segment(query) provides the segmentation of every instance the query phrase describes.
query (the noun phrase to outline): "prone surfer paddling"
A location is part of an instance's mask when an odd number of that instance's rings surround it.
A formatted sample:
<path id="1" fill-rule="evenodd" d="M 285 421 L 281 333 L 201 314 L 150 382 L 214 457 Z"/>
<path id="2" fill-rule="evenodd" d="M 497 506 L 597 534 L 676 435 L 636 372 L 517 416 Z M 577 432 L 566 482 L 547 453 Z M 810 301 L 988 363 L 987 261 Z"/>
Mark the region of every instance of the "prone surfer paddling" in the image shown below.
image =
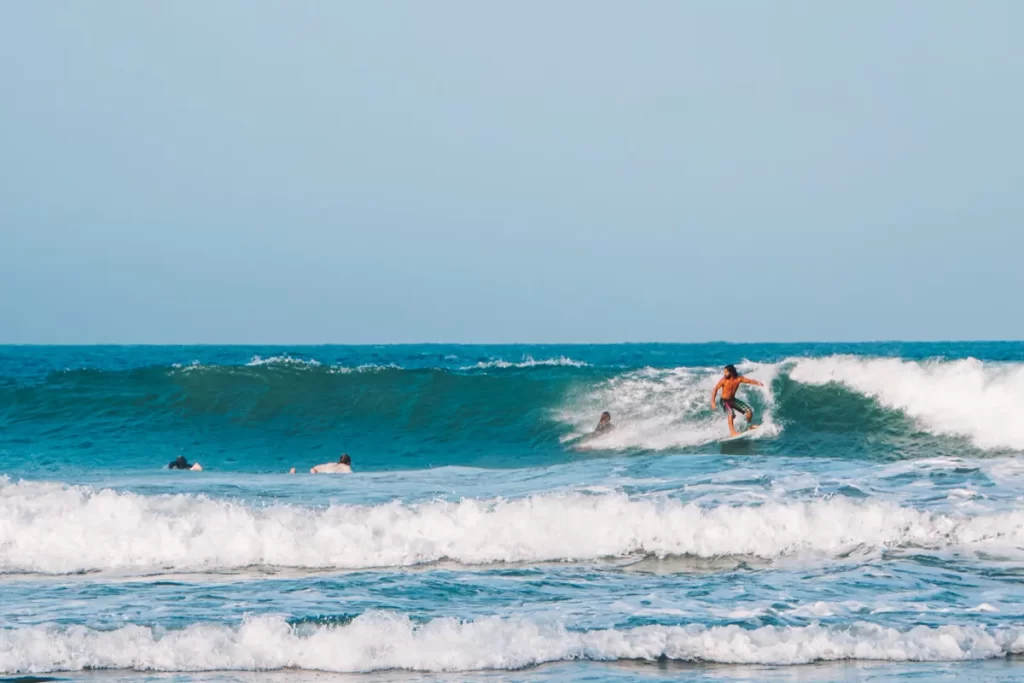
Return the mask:
<path id="1" fill-rule="evenodd" d="M 757 427 L 750 424 L 753 416 L 753 410 L 748 404 L 736 397 L 737 390 L 741 384 L 749 384 L 757 386 L 764 386 L 761 382 L 747 378 L 739 374 L 733 364 L 724 366 L 723 377 L 714 387 L 711 399 L 712 410 L 715 409 L 717 393 L 721 390 L 722 394 L 720 405 L 722 409 L 727 415 L 730 436 L 736 436 L 740 433 L 734 428 L 734 419 L 736 411 L 743 413 L 747 422 L 747 430 Z"/>
<path id="2" fill-rule="evenodd" d="M 167 466 L 170 469 L 181 470 L 202 471 L 202 466 L 198 463 L 189 463 L 185 457 L 186 456 L 179 456 Z"/>

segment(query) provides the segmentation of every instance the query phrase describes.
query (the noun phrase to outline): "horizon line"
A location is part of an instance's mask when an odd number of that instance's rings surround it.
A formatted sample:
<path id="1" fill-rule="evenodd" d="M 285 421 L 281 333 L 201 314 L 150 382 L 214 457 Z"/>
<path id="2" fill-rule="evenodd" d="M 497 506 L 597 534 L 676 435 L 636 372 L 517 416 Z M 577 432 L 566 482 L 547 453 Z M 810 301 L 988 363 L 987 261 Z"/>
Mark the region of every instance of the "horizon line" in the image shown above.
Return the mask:
<path id="1" fill-rule="evenodd" d="M 723 340 L 688 341 L 645 341 L 573 342 L 525 341 L 503 342 L 438 342 L 434 341 L 412 342 L 208 342 L 0 342 L 0 348 L 5 347 L 240 347 L 249 346 L 272 347 L 376 347 L 423 346 L 586 346 L 663 345 L 667 346 L 726 345 L 745 345 L 768 344 L 777 345 L 810 344 L 891 344 L 1022 343 L 1023 339 L 891 339 L 834 340 L 795 340 L 787 341 L 765 340 L 745 341 Z"/>

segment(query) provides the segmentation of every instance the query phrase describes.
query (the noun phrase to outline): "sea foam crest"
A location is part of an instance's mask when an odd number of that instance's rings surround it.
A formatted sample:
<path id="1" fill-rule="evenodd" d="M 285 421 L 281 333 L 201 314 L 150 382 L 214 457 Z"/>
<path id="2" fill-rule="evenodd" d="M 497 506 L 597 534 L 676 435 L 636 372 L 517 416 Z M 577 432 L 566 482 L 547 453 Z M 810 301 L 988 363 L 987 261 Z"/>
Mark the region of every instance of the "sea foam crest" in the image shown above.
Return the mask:
<path id="1" fill-rule="evenodd" d="M 936 434 L 964 436 L 983 449 L 1024 449 L 1024 421 L 1019 418 L 1019 409 L 1024 403 L 1024 364 L 987 363 L 974 359 L 947 361 L 936 360 L 919 362 L 893 358 L 868 358 L 838 355 L 824 358 L 793 359 L 789 378 L 805 384 L 820 385 L 834 382 L 874 399 L 884 406 L 901 411 L 917 421 L 920 427 Z"/>
<path id="2" fill-rule="evenodd" d="M 289 366 L 303 368 L 313 368 L 320 367 L 321 363 L 314 359 L 306 359 L 296 358 L 286 354 L 282 354 L 264 358 L 258 355 L 254 355 L 250 361 L 246 364 L 249 367 L 274 366 Z"/>
<path id="3" fill-rule="evenodd" d="M 191 495 L 146 495 L 55 484 L 22 483 L 0 485 L 0 572 L 64 573 L 91 570 L 194 571 L 240 569 L 254 566 L 323 569 L 405 566 L 449 560 L 469 565 L 499 562 L 575 561 L 636 555 L 742 556 L 827 558 L 891 548 L 985 548 L 1016 555 L 1024 544 L 1024 510 L 971 516 L 943 514 L 878 502 L 854 502 L 843 498 L 746 506 L 705 507 L 664 497 L 630 497 L 622 493 L 569 493 L 536 495 L 520 499 L 437 501 L 413 505 L 396 502 L 372 506 L 340 505 L 312 508 L 281 504 L 255 508 L 238 502 Z"/>
<path id="4" fill-rule="evenodd" d="M 280 355 L 264 358 L 256 355 L 245 366 L 250 367 L 271 367 L 301 369 L 324 369 L 333 374 L 343 374 L 381 371 L 386 370 L 402 370 L 402 366 L 393 363 L 383 364 L 364 364 L 354 367 L 339 365 L 324 366 L 321 362 L 314 359 L 305 359 L 297 358 L 287 355 Z"/>
<path id="5" fill-rule="evenodd" d="M 497 359 L 489 361 L 481 361 L 474 365 L 461 368 L 462 370 L 483 369 L 489 369 L 496 368 L 500 369 L 515 368 L 527 368 L 548 366 L 557 367 L 573 367 L 577 368 L 590 367 L 590 364 L 563 355 L 555 358 L 542 359 L 537 360 L 530 356 L 525 356 L 522 360 L 517 362 L 501 359 Z"/>
<path id="6" fill-rule="evenodd" d="M 652 660 L 663 658 L 685 661 L 781 665 L 840 660 L 947 661 L 991 658 L 1024 651 L 1024 628 L 988 629 L 975 625 L 930 627 L 920 626 L 904 631 L 863 622 L 847 626 L 764 627 L 749 630 L 734 626 L 646 626 L 629 629 L 570 630 L 560 623 L 491 617 L 468 622 L 443 617 L 418 625 L 402 614 L 369 612 L 342 626 L 294 627 L 278 617 L 254 617 L 235 627 L 216 624 L 194 624 L 179 630 L 160 630 L 134 625 L 104 632 L 81 626 L 61 627 L 50 625 L 0 630 L 0 673 L 15 674 L 102 669 L 163 671 L 260 670 L 298 669 L 337 672 L 367 672 L 394 669 L 440 672 L 519 669 L 548 662 L 571 660 Z"/>

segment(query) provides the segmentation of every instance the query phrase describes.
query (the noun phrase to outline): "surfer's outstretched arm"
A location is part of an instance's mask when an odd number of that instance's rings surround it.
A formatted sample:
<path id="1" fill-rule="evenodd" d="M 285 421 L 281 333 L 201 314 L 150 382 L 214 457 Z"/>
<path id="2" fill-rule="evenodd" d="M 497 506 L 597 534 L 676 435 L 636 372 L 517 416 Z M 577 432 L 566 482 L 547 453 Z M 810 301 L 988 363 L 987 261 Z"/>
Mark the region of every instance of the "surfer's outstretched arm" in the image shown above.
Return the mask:
<path id="1" fill-rule="evenodd" d="M 741 377 L 739 382 L 759 386 L 764 386 L 762 382 L 745 377 Z"/>

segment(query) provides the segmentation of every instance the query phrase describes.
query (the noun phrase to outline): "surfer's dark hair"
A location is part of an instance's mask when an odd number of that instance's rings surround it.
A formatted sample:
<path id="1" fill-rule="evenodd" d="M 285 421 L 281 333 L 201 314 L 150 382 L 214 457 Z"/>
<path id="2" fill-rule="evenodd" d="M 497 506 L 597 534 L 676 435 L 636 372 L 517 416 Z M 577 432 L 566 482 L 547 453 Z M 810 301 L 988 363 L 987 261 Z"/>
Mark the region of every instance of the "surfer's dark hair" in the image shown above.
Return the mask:
<path id="1" fill-rule="evenodd" d="M 339 459 L 339 463 L 342 464 L 351 464 L 351 459 L 350 457 L 347 453 L 342 455 Z"/>
<path id="2" fill-rule="evenodd" d="M 730 377 L 738 377 L 739 375 L 736 368 L 733 364 L 729 364 L 724 367 L 725 370 L 730 373 Z"/>

